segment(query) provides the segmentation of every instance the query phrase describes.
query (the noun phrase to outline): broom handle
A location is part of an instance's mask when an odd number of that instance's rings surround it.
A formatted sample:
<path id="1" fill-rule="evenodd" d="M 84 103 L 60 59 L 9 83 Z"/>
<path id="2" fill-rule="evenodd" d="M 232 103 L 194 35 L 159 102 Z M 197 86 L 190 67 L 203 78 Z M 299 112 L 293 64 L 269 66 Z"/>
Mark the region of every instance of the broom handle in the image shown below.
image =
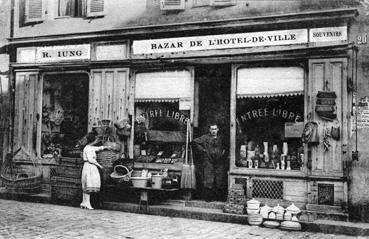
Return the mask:
<path id="1" fill-rule="evenodd" d="M 186 135 L 186 147 L 185 151 L 186 149 L 185 160 L 185 164 L 188 164 L 188 152 L 189 136 L 189 125 L 187 120 Z"/>
<path id="2" fill-rule="evenodd" d="M 190 161 L 189 164 L 192 165 L 193 163 L 193 157 L 192 146 L 193 145 L 189 144 L 189 152 L 190 150 L 189 155 L 190 153 L 189 160 Z M 193 140 L 192 139 L 192 129 L 191 125 L 190 120 L 188 120 L 189 128 L 189 141 Z"/>

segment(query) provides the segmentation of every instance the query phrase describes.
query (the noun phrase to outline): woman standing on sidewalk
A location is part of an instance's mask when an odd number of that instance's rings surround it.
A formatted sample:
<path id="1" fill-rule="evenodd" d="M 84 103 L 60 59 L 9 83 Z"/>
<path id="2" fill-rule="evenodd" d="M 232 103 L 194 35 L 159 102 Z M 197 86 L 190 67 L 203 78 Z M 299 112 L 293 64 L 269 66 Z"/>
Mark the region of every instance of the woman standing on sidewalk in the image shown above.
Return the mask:
<path id="1" fill-rule="evenodd" d="M 83 209 L 93 209 L 90 202 L 90 194 L 94 192 L 99 192 L 101 185 L 100 176 L 99 172 L 98 167 L 102 169 L 103 168 L 96 160 L 96 152 L 106 149 L 111 148 L 108 146 L 93 146 L 100 142 L 96 137 L 94 133 L 91 132 L 86 135 L 87 143 L 83 150 L 83 155 L 84 165 L 82 171 L 82 178 L 81 176 L 83 195 L 83 200 L 80 206 Z"/>

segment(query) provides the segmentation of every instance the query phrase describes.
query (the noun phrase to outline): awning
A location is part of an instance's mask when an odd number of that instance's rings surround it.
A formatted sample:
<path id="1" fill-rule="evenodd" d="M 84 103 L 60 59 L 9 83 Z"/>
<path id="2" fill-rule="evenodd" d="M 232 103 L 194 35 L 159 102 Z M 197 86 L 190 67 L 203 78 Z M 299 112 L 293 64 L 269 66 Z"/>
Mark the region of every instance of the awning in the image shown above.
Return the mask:
<path id="1" fill-rule="evenodd" d="M 191 73 L 185 69 L 181 71 L 170 71 L 160 72 L 140 73 L 136 74 L 135 101 L 138 102 L 175 102 L 181 99 L 190 99 L 191 97 L 190 87 L 191 79 Z"/>
<path id="2" fill-rule="evenodd" d="M 258 67 L 256 68 L 242 68 L 238 70 L 237 79 L 237 98 L 253 98 L 274 97 L 283 96 L 304 95 L 304 72 L 303 68 L 297 67 Z"/>

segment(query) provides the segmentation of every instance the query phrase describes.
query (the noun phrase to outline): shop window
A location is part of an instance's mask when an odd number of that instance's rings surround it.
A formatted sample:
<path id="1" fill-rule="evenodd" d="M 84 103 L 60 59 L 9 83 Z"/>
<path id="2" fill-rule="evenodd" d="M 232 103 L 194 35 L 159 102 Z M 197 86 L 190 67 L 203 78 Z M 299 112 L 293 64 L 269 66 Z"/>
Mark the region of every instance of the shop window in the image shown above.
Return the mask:
<path id="1" fill-rule="evenodd" d="M 188 124 L 190 120 L 191 104 L 190 94 L 191 76 L 190 72 L 186 71 L 171 71 L 169 72 L 143 73 L 136 75 L 135 106 L 134 155 L 136 162 L 166 164 L 174 164 L 184 162 L 186 151 L 186 143 L 189 130 Z"/>
<path id="2" fill-rule="evenodd" d="M 256 169 L 287 170 L 301 170 L 303 159 L 303 146 L 301 140 L 301 136 L 303 128 L 304 112 L 304 73 L 302 68 L 292 67 L 274 67 L 272 68 L 246 68 L 238 70 L 237 88 L 236 117 L 237 128 L 236 135 L 236 166 Z"/>
<path id="3" fill-rule="evenodd" d="M 42 124 L 41 147 L 41 152 L 44 158 L 56 156 L 54 155 L 72 157 L 80 157 L 80 149 L 76 147 L 80 139 L 87 133 L 88 115 L 88 78 L 87 74 L 66 74 L 64 75 L 49 75 L 44 79 L 42 109 Z"/>

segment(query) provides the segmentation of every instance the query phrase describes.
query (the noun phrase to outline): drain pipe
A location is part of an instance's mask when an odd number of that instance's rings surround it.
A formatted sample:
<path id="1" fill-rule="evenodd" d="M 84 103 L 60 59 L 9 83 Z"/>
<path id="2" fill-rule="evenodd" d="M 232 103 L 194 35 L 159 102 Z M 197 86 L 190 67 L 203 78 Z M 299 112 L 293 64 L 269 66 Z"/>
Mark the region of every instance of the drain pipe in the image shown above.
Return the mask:
<path id="1" fill-rule="evenodd" d="M 15 85 L 16 83 L 12 68 L 9 63 L 9 78 L 8 76 L 9 82 L 9 91 L 11 104 L 10 121 L 10 153 L 13 157 L 14 149 L 14 127 L 15 121 L 14 123 L 15 117 Z M 10 39 L 14 37 L 14 16 L 15 0 L 11 0 L 10 11 L 10 33 L 9 37 Z M 12 48 L 10 49 L 8 47 L 9 61 L 15 57 L 11 55 L 13 51 L 12 52 Z M 9 53 L 10 50 L 10 54 Z"/>

